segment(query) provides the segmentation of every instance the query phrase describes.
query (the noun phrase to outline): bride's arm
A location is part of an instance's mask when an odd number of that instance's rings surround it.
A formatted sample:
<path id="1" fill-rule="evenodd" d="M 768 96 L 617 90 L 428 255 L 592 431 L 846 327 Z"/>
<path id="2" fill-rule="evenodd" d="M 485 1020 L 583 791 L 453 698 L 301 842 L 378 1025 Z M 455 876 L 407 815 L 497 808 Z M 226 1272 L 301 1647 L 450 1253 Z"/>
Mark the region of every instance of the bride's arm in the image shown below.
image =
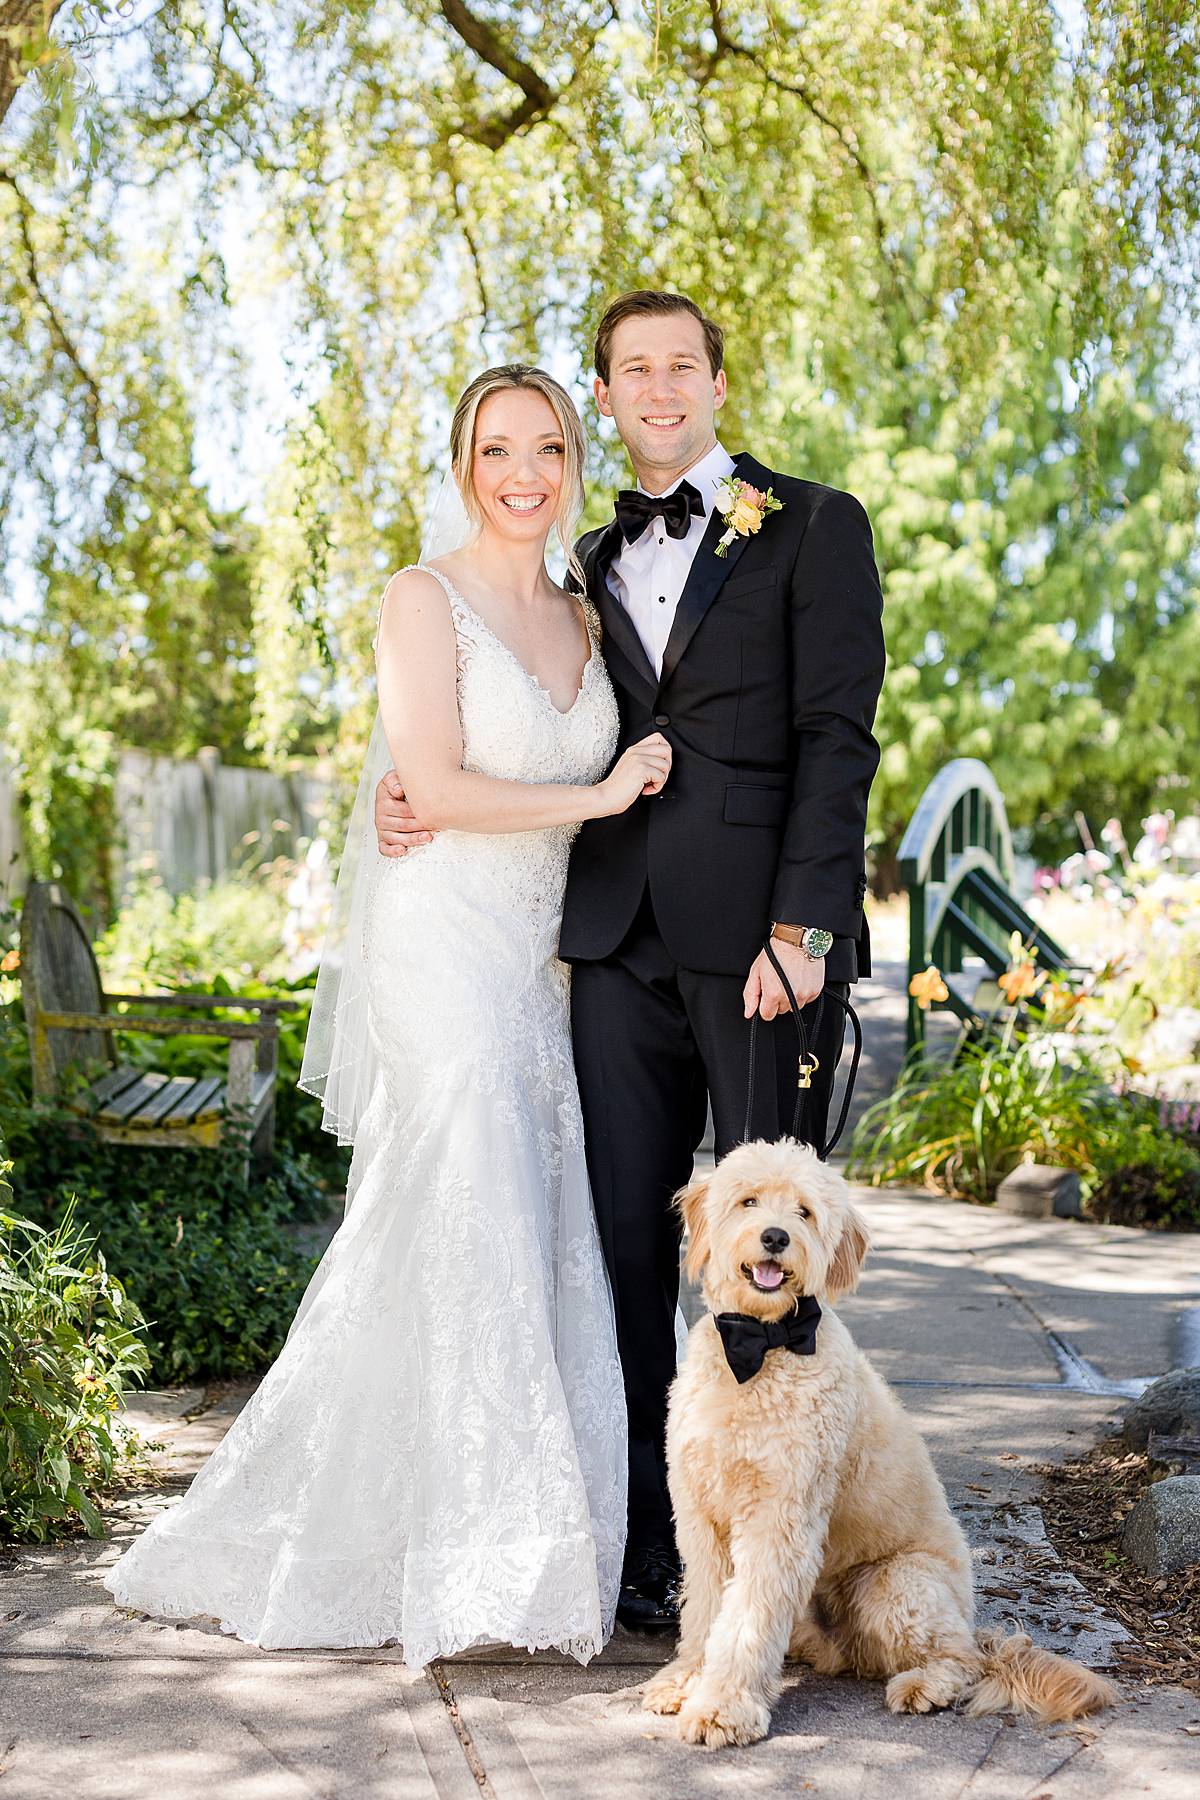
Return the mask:
<path id="1" fill-rule="evenodd" d="M 623 811 L 641 794 L 660 791 L 670 768 L 670 746 L 657 733 L 625 752 L 609 775 L 593 786 L 526 783 L 487 776 L 462 769 L 463 749 L 457 702 L 457 648 L 453 623 L 444 591 L 434 578 L 421 570 L 407 570 L 390 579 L 381 609 L 376 645 L 379 704 L 388 747 L 412 809 L 428 830 L 451 829 L 489 833 L 514 832 L 576 822 Z"/>

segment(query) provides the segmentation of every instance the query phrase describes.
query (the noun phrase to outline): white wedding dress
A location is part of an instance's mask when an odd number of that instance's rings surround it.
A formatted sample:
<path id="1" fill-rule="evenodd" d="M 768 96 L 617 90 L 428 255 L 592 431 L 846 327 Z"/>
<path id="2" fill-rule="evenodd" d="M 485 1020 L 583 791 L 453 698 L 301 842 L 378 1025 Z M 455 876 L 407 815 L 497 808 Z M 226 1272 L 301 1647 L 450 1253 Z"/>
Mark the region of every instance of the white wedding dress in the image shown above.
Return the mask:
<path id="1" fill-rule="evenodd" d="M 487 1642 L 562 1649 L 586 1662 L 612 1631 L 625 1534 L 627 1426 L 611 1299 L 591 1206 L 569 1032 L 569 973 L 556 954 L 568 856 L 576 826 L 494 835 L 446 831 L 400 859 L 382 859 L 373 846 L 363 946 L 370 976 L 370 1028 L 381 1072 L 357 1148 L 367 1156 L 352 1206 L 313 1277 L 279 1357 L 185 1496 L 158 1516 L 105 1577 L 117 1603 L 161 1617 L 216 1616 L 225 1630 L 262 1647 L 367 1646 L 397 1640 L 411 1665 Z M 464 767 L 527 782 L 593 783 L 609 766 L 617 740 L 617 709 L 589 616 L 592 651 L 577 699 L 565 714 L 441 574 L 457 632 Z"/>

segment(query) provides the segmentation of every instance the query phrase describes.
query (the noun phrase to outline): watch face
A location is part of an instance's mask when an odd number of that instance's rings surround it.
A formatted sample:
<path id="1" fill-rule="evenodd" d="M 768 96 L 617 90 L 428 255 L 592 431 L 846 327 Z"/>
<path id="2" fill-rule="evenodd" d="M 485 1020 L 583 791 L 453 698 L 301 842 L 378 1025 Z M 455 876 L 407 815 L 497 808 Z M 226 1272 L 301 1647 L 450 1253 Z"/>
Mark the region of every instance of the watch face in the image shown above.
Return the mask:
<path id="1" fill-rule="evenodd" d="M 827 930 L 812 927 L 805 935 L 805 948 L 810 956 L 814 958 L 821 958 L 827 955 L 833 944 L 833 934 Z"/>

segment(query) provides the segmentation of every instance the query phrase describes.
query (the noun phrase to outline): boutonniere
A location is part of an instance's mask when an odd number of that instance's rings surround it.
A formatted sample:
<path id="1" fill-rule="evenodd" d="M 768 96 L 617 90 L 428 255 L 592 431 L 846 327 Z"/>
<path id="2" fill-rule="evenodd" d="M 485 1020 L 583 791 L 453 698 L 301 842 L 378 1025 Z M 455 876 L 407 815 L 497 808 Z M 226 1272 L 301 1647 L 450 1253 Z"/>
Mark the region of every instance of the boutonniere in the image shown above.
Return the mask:
<path id="1" fill-rule="evenodd" d="M 771 489 L 763 491 L 731 475 L 721 483 L 714 496 L 714 505 L 728 528 L 716 546 L 716 555 L 722 558 L 735 538 L 752 536 L 758 532 L 767 516 L 782 509 L 783 503 L 775 498 Z"/>

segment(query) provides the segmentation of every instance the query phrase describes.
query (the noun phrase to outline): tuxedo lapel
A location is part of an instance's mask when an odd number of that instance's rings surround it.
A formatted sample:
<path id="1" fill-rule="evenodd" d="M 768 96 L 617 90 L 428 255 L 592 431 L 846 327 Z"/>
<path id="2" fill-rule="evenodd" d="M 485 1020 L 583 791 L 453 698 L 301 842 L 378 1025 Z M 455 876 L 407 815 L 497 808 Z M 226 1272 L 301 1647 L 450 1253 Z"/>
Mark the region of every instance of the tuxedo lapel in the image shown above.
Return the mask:
<path id="1" fill-rule="evenodd" d="M 723 557 L 717 555 L 717 546 L 727 527 L 719 512 L 714 508 L 695 556 L 681 595 L 664 652 L 660 688 L 669 681 L 701 621 L 749 543 L 749 537 L 735 537 Z M 764 489 L 770 485 L 770 473 L 745 452 L 734 457 L 734 475 Z"/>
<path id="2" fill-rule="evenodd" d="M 608 569 L 621 543 L 620 529 L 614 521 L 600 533 L 584 559 L 588 593 L 600 616 L 604 634 L 604 652 L 607 661 L 615 649 L 624 661 L 632 678 L 652 695 L 657 689 L 658 684 L 633 621 L 609 587 L 607 577 Z"/>

